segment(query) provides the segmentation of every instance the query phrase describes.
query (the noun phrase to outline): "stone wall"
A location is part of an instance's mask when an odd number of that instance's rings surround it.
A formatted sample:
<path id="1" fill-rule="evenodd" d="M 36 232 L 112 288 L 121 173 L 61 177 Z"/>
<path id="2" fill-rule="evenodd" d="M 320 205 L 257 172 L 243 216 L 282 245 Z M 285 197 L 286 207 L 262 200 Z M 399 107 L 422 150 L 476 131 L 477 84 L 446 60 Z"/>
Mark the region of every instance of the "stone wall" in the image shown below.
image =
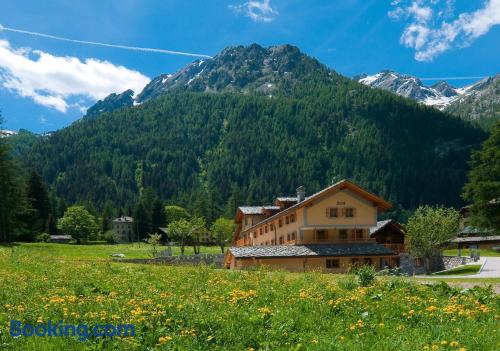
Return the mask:
<path id="1" fill-rule="evenodd" d="M 438 267 L 438 271 L 451 269 L 452 268 L 472 262 L 472 260 L 470 257 L 446 256 L 436 257 L 437 262 L 435 262 L 435 266 Z M 415 260 L 410 254 L 406 253 L 400 253 L 400 267 L 402 271 L 406 274 L 411 275 L 418 275 L 426 273 L 424 267 L 415 267 Z"/>
<path id="2" fill-rule="evenodd" d="M 462 265 L 463 265 L 473 261 L 470 257 L 466 257 L 462 256 L 463 257 L 453 256 L 444 256 L 442 257 L 445 270 L 446 270 Z"/>
<path id="3" fill-rule="evenodd" d="M 161 257 L 150 259 L 115 259 L 114 261 L 126 263 L 154 264 L 186 265 L 197 265 L 201 264 L 214 265 L 218 268 L 222 268 L 224 263 L 224 254 L 200 254 L 198 255 L 175 256 L 165 257 Z"/>

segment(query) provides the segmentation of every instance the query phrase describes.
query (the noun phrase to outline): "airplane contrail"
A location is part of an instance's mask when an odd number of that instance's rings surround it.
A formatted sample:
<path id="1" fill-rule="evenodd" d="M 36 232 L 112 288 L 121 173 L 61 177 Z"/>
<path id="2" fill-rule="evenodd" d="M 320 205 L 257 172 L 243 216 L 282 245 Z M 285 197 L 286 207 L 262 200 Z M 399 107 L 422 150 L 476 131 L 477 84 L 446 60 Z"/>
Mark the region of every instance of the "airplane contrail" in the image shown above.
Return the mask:
<path id="1" fill-rule="evenodd" d="M 482 79 L 488 77 L 486 76 L 465 76 L 463 77 L 434 77 L 418 78 L 421 80 L 459 80 L 478 79 Z"/>
<path id="2" fill-rule="evenodd" d="M 152 52 L 166 54 L 177 55 L 181 55 L 195 57 L 208 58 L 212 58 L 209 55 L 193 53 L 177 51 L 161 49 L 120 45 L 89 41 L 79 40 L 62 37 L 36 32 L 29 31 L 18 29 L 6 27 L 0 24 L 0 31 L 6 31 L 25 34 L 33 36 L 41 37 L 56 40 L 75 43 L 91 45 L 99 46 L 122 49 L 127 50 L 147 52 Z"/>

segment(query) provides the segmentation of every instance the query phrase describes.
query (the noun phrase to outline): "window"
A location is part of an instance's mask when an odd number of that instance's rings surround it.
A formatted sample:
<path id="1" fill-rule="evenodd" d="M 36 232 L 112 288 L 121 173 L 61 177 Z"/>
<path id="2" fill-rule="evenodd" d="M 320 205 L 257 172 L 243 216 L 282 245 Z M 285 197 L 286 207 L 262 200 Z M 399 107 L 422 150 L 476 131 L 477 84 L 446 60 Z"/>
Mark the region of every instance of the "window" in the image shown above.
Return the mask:
<path id="1" fill-rule="evenodd" d="M 285 224 L 287 224 L 288 226 L 289 222 L 289 216 L 286 216 L 285 219 Z"/>
<path id="2" fill-rule="evenodd" d="M 245 217 L 245 225 L 248 225 L 248 217 Z"/>
<path id="3" fill-rule="evenodd" d="M 371 265 L 372 263 L 372 262 L 371 258 L 364 258 L 364 264 L 367 265 Z"/>
<path id="4" fill-rule="evenodd" d="M 275 245 L 275 241 L 273 238 L 271 241 L 271 245 Z"/>
<path id="5" fill-rule="evenodd" d="M 355 238 L 359 240 L 359 239 L 363 239 L 363 230 L 361 229 L 356 229 L 355 232 Z"/>
<path id="6" fill-rule="evenodd" d="M 316 232 L 317 240 L 326 240 L 328 235 L 326 230 L 317 230 Z"/>
<path id="7" fill-rule="evenodd" d="M 333 218 L 337 218 L 338 216 L 338 208 L 327 208 L 326 213 L 327 217 Z"/>
<path id="8" fill-rule="evenodd" d="M 345 208 L 345 217 L 347 218 L 351 218 L 355 217 L 355 209 L 353 208 Z"/>
<path id="9" fill-rule="evenodd" d="M 281 217 L 278 222 L 279 227 L 282 227 L 283 225 L 283 221 Z"/>
<path id="10" fill-rule="evenodd" d="M 279 240 L 279 244 L 281 245 L 284 244 L 284 236 L 280 236 Z"/>
<path id="11" fill-rule="evenodd" d="M 340 229 L 339 232 L 339 236 L 340 240 L 347 240 L 348 236 L 348 231 L 345 229 Z"/>
<path id="12" fill-rule="evenodd" d="M 272 222 L 270 225 L 270 230 L 273 231 L 274 231 L 274 225 Z"/>
<path id="13" fill-rule="evenodd" d="M 331 269 L 339 268 L 339 260 L 337 259 L 327 259 L 326 262 L 326 268 Z"/>
<path id="14" fill-rule="evenodd" d="M 265 233 L 268 233 L 268 227 L 266 224 L 265 229 Z"/>
<path id="15" fill-rule="evenodd" d="M 296 231 L 292 232 L 291 237 L 292 240 L 295 240 L 296 238 L 296 232 L 294 232 Z"/>
<path id="16" fill-rule="evenodd" d="M 287 235 L 287 241 L 290 241 L 291 240 L 291 236 L 289 232 Z"/>
<path id="17" fill-rule="evenodd" d="M 295 214 L 291 214 L 290 217 L 290 223 L 294 223 L 295 221 Z"/>
<path id="18" fill-rule="evenodd" d="M 266 246 L 270 244 L 269 243 L 267 240 L 265 243 Z"/>
<path id="19" fill-rule="evenodd" d="M 352 266 L 356 266 L 359 265 L 359 259 L 357 258 L 352 258 L 351 262 L 352 264 Z"/>
<path id="20" fill-rule="evenodd" d="M 263 229 L 261 227 L 259 230 L 260 235 L 264 234 L 263 233 Z"/>

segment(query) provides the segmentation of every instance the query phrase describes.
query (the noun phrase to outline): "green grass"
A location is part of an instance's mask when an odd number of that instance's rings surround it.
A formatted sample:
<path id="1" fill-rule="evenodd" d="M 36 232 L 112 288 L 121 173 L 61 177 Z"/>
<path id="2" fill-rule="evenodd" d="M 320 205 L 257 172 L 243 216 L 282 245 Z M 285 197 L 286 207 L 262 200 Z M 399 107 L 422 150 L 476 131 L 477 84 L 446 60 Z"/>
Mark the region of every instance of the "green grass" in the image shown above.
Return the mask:
<path id="1" fill-rule="evenodd" d="M 31 251 L 62 258 L 63 259 L 90 260 L 110 260 L 112 254 L 116 254 L 121 253 L 125 255 L 125 258 L 151 258 L 151 245 L 144 243 L 118 244 L 113 245 L 109 244 L 87 245 L 65 244 L 37 243 L 21 243 L 13 245 L 27 248 Z M 203 253 L 221 253 L 220 247 L 214 246 L 202 246 L 200 250 Z M 172 246 L 172 255 L 180 255 L 180 248 L 176 246 Z M 185 247 L 185 255 L 193 254 L 194 252 L 192 247 Z M 159 245 L 158 250 L 161 251 L 167 248 Z"/>
<path id="2" fill-rule="evenodd" d="M 435 273 L 431 274 L 434 275 L 469 275 L 478 273 L 481 267 L 481 265 L 466 265 L 458 267 L 452 269 Z"/>
<path id="3" fill-rule="evenodd" d="M 430 277 L 420 278 L 412 278 L 418 281 L 422 282 L 437 281 L 443 281 L 449 283 L 472 283 L 487 284 L 500 285 L 500 278 L 462 278 L 459 276 L 455 278 L 456 277 L 450 277 L 442 278 L 444 277 L 434 276 L 436 277 L 428 276 Z"/>
<path id="4" fill-rule="evenodd" d="M 496 251 L 492 249 L 480 249 L 475 251 L 479 251 L 481 257 L 500 257 L 500 252 Z M 456 249 L 447 249 L 443 251 L 443 254 L 447 256 L 457 256 L 458 254 L 458 250 Z M 462 249 L 461 255 L 464 256 L 470 256 L 470 250 L 468 249 Z"/>
<path id="5" fill-rule="evenodd" d="M 297 274 L 263 269 L 241 272 L 216 269 L 205 266 L 189 267 L 157 265 L 126 264 L 105 260 L 109 248 L 104 247 L 49 244 L 22 245 L 0 248 L 0 345 L 7 350 L 240 350 L 373 350 L 422 350 L 426 348 L 457 351 L 461 348 L 477 351 L 500 350 L 500 331 L 498 327 L 500 298 L 485 288 L 476 288 L 461 292 L 444 284 L 429 287 L 410 278 L 380 276 L 372 286 L 360 288 L 354 276 L 313 273 Z M 10 337 L 8 326 L 11 319 L 32 324 L 63 320 L 67 323 L 95 325 L 105 323 L 135 325 L 136 335 L 128 338 L 92 338 L 79 342 L 76 337 Z M 142 255 L 143 249 L 132 245 L 130 254 Z"/>

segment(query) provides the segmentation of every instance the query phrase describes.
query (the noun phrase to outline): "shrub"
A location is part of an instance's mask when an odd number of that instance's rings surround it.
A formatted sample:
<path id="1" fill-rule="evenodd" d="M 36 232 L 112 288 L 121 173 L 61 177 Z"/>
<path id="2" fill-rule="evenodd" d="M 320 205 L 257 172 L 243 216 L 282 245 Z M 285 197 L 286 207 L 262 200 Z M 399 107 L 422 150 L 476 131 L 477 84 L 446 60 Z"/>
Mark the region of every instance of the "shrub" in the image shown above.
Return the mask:
<path id="1" fill-rule="evenodd" d="M 360 266 L 353 269 L 353 273 L 358 277 L 359 284 L 364 287 L 372 285 L 373 282 L 375 278 L 375 272 L 376 274 L 374 267 L 370 265 L 362 265 L 364 266 Z"/>
<path id="2" fill-rule="evenodd" d="M 51 241 L 50 236 L 48 233 L 41 233 L 37 235 L 35 239 L 36 242 L 42 242 L 49 243 Z"/>
<path id="3" fill-rule="evenodd" d="M 119 242 L 119 240 L 118 236 L 116 232 L 112 230 L 109 230 L 102 235 L 102 238 L 106 243 L 111 244 L 115 244 Z"/>

